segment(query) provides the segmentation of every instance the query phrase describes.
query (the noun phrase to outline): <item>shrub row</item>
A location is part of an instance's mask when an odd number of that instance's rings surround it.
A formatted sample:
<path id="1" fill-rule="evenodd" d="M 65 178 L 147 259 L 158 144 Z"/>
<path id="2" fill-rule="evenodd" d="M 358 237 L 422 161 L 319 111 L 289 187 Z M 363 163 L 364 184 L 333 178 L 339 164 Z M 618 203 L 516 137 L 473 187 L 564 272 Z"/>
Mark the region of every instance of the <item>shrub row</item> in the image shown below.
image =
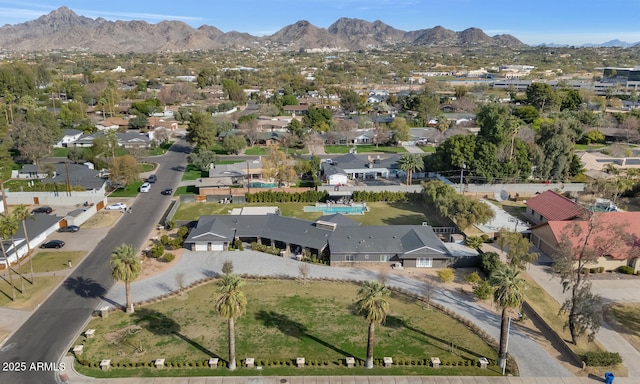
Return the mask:
<path id="1" fill-rule="evenodd" d="M 582 355 L 583 360 L 587 366 L 611 366 L 622 363 L 622 358 L 618 352 L 598 351 L 588 352 Z"/>
<path id="2" fill-rule="evenodd" d="M 113 362 L 112 360 L 111 366 L 115 368 L 155 368 L 155 360 L 151 361 L 139 362 L 123 361 L 119 361 Z M 189 368 L 196 367 L 208 367 L 208 361 L 175 361 L 177 362 L 169 361 L 165 361 L 165 367 Z M 77 363 L 83 366 L 93 368 L 100 368 L 100 361 L 91 361 L 84 359 L 76 359 Z M 227 366 L 226 361 L 219 361 L 218 366 Z"/>
<path id="3" fill-rule="evenodd" d="M 596 267 L 594 268 L 584 268 L 580 271 L 584 274 L 589 273 L 593 274 L 598 273 L 602 273 L 606 270 L 605 269 L 604 267 Z"/>
<path id="4" fill-rule="evenodd" d="M 251 249 L 257 251 L 279 256 L 281 252 L 280 249 L 277 248 L 273 246 L 267 246 L 256 242 L 252 242 L 251 245 Z"/>
<path id="5" fill-rule="evenodd" d="M 628 274 L 632 275 L 635 274 L 634 268 L 630 266 L 621 266 L 617 268 L 617 271 L 623 274 Z"/>
<path id="6" fill-rule="evenodd" d="M 421 194 L 417 193 L 410 192 L 406 192 L 398 191 L 400 192 L 383 191 L 379 192 L 363 191 L 355 190 L 352 195 L 352 199 L 357 202 L 374 202 L 383 201 L 387 202 L 402 201 L 418 201 L 422 199 Z"/>
<path id="7" fill-rule="evenodd" d="M 310 191 L 292 193 L 284 192 L 264 191 L 253 193 L 249 193 L 245 194 L 246 203 L 266 203 L 289 202 L 303 202 L 314 203 L 320 201 L 326 201 L 327 197 L 329 196 L 327 192 L 308 190 Z"/>

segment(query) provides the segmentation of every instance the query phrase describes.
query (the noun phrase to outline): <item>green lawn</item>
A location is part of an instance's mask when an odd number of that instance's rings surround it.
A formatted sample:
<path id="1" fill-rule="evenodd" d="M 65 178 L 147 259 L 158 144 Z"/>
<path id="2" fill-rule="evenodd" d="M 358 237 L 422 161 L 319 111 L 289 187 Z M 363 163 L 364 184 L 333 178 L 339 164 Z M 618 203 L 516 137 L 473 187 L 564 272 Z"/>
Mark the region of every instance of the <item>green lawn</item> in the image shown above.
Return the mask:
<path id="1" fill-rule="evenodd" d="M 149 151 L 149 156 L 156 156 L 165 154 L 174 142 L 172 140 L 171 142 L 163 144 Z"/>
<path id="2" fill-rule="evenodd" d="M 269 153 L 269 149 L 265 147 L 252 147 L 246 149 L 245 152 L 246 155 L 268 155 Z"/>
<path id="3" fill-rule="evenodd" d="M 435 152 L 436 148 L 435 146 L 418 146 L 423 152 L 427 153 L 431 153 Z"/>
<path id="4" fill-rule="evenodd" d="M 182 195 L 190 195 L 197 194 L 198 192 L 198 188 L 194 186 L 180 186 L 175 190 L 174 194 L 175 196 Z"/>
<path id="5" fill-rule="evenodd" d="M 183 175 L 182 180 L 184 181 L 195 180 L 199 179 L 203 177 L 208 177 L 208 171 L 201 171 L 199 168 L 192 164 L 188 164 L 186 169 Z"/>
<path id="6" fill-rule="evenodd" d="M 312 282 L 304 284 L 290 280 L 261 280 L 248 280 L 242 289 L 247 299 L 246 313 L 236 321 L 236 357 L 240 361 L 247 357 L 254 357 L 259 365 L 264 366 L 265 376 L 276 372 L 309 375 L 352 375 L 356 370 L 343 367 L 344 358 L 354 356 L 360 363 L 366 356 L 368 322 L 364 317 L 354 312 L 353 308 L 359 286 L 351 283 L 325 282 Z M 86 327 L 96 329 L 97 338 L 87 339 L 82 336 L 74 344 L 84 344 L 83 359 L 93 363 L 106 358 L 112 359 L 112 364 L 123 362 L 147 362 L 160 357 L 165 358 L 165 362 L 204 362 L 214 355 L 224 359 L 228 358 L 227 339 L 227 321 L 212 310 L 217 295 L 213 282 L 188 291 L 185 295 L 142 307 L 138 306 L 134 314 L 116 312 L 105 318 L 95 318 Z M 495 362 L 496 352 L 472 330 L 446 315 L 434 309 L 426 310 L 423 305 L 401 295 L 393 294 L 389 298 L 390 312 L 384 324 L 376 327 L 374 357 L 392 356 L 396 362 L 407 360 L 420 360 L 422 364 L 431 356 L 438 356 L 444 362 L 474 362 L 483 355 Z M 448 369 L 448 375 L 498 375 L 500 370 L 493 364 L 486 370 L 463 365 Z M 293 367 L 271 367 L 267 362 L 290 360 L 303 356 L 309 363 L 318 361 L 322 367 L 301 370 Z M 443 374 L 438 369 L 416 366 L 396 366 L 394 374 Z M 366 374 L 387 374 L 387 369 L 376 367 Z M 240 367 L 237 374 L 255 374 L 255 370 Z M 196 375 L 202 373 L 196 369 L 187 369 L 182 375 Z M 99 375 L 99 369 L 83 369 L 82 373 Z M 132 368 L 127 370 L 127 376 L 142 375 Z M 214 374 L 227 374 L 226 369 L 220 367 Z M 154 370 L 147 370 L 147 374 L 155 374 Z M 179 369 L 169 368 L 172 373 Z"/>
<path id="7" fill-rule="evenodd" d="M 575 149 L 579 151 L 596 150 L 600 149 L 605 148 L 608 146 L 604 144 L 575 144 Z"/>
<path id="8" fill-rule="evenodd" d="M 420 225 L 426 221 L 433 226 L 452 226 L 450 221 L 440 217 L 436 210 L 420 203 L 406 202 L 372 202 L 367 204 L 371 210 L 363 215 L 349 215 L 348 217 L 365 225 L 377 226 L 384 225 Z M 182 203 L 173 218 L 175 220 L 196 220 L 202 215 L 228 214 L 234 208 L 246 206 L 278 206 L 283 216 L 294 217 L 312 221 L 322 216 L 322 212 L 304 212 L 304 206 L 313 205 L 312 203 L 257 203 L 235 204 L 222 204 L 210 202 L 195 202 L 193 203 Z"/>
<path id="9" fill-rule="evenodd" d="M 223 155 L 228 155 L 229 153 L 222 147 L 221 143 L 215 143 L 214 145 L 208 148 L 207 149 L 216 153 L 216 154 Z"/>
<path id="10" fill-rule="evenodd" d="M 135 197 L 139 194 L 139 189 L 143 182 L 142 181 L 138 181 L 131 184 L 124 188 L 121 188 L 114 191 L 108 196 L 112 197 Z"/>
<path id="11" fill-rule="evenodd" d="M 87 254 L 83 251 L 39 251 L 34 255 L 32 260 L 34 273 L 56 271 L 68 269 L 68 261 L 71 260 L 72 266 L 77 265 L 80 260 Z M 29 262 L 27 261 L 18 268 L 19 273 L 30 274 L 30 269 Z"/>
<path id="12" fill-rule="evenodd" d="M 156 168 L 156 164 L 148 163 L 142 163 L 140 164 L 142 169 L 141 172 L 148 172 L 152 171 Z"/>
<path id="13" fill-rule="evenodd" d="M 54 157 L 61 157 L 66 158 L 68 154 L 68 149 L 65 147 L 61 148 L 54 148 L 51 156 Z"/>
<path id="14" fill-rule="evenodd" d="M 406 149 L 402 147 L 398 147 L 382 146 L 376 147 L 376 145 L 356 145 L 357 153 L 407 153 Z M 349 153 L 349 150 L 354 146 L 336 145 L 325 145 L 324 149 L 327 154 L 344 154 Z"/>
<path id="15" fill-rule="evenodd" d="M 215 161 L 214 164 L 219 165 L 231 164 L 242 163 L 246 161 L 244 160 L 217 160 L 219 161 Z"/>

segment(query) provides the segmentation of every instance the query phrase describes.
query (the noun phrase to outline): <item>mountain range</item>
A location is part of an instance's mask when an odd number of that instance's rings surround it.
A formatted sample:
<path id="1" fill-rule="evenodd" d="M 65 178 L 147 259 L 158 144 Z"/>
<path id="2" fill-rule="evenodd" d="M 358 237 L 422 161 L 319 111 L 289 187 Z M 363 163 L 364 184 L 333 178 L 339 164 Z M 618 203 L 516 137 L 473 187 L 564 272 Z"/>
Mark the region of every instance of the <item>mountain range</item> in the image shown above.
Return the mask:
<path id="1" fill-rule="evenodd" d="M 440 48 L 451 47 L 500 47 L 517 48 L 527 46 L 513 36 L 507 34 L 490 36 L 477 28 L 469 28 L 459 32 L 453 31 L 440 26 L 412 31 L 402 31 L 379 21 L 372 22 L 350 18 L 340 18 L 327 28 L 320 28 L 305 20 L 286 26 L 270 36 L 254 36 L 236 31 L 224 32 L 215 27 L 206 25 L 194 28 L 181 21 L 164 21 L 154 24 L 143 21 L 111 21 L 101 18 L 93 19 L 78 15 L 67 7 L 61 7 L 48 14 L 28 22 L 0 27 L 0 47 L 6 51 L 34 51 L 75 49 L 98 53 L 129 52 L 143 53 L 152 52 L 222 49 L 238 49 L 257 46 L 274 47 L 285 50 L 296 51 L 303 49 L 330 49 L 355 50 L 394 45 L 417 46 Z"/>

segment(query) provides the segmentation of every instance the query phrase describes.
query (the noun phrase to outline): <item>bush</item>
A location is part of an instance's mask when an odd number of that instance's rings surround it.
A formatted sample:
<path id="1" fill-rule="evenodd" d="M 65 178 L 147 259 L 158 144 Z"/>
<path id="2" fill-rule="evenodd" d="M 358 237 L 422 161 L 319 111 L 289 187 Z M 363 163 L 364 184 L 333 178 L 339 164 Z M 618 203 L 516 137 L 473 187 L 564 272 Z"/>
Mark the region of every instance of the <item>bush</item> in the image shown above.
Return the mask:
<path id="1" fill-rule="evenodd" d="M 162 261 L 165 262 L 170 262 L 174 260 L 175 259 L 175 255 L 171 253 L 165 253 L 161 258 Z"/>
<path id="2" fill-rule="evenodd" d="M 177 234 L 177 236 L 184 239 L 185 238 L 188 236 L 189 230 L 187 226 L 182 226 L 178 229 Z"/>
<path id="3" fill-rule="evenodd" d="M 440 269 L 438 272 L 438 276 L 441 282 L 446 283 L 451 282 L 454 280 L 455 274 L 453 269 L 451 268 L 443 268 L 445 269 Z"/>
<path id="4" fill-rule="evenodd" d="M 481 280 L 481 281 L 473 285 L 473 292 L 476 297 L 481 300 L 485 300 L 489 298 L 492 294 L 493 293 L 493 289 L 487 280 Z"/>
<path id="5" fill-rule="evenodd" d="M 617 270 L 618 272 L 624 274 L 629 274 L 633 275 L 635 272 L 633 267 L 627 266 L 621 266 L 617 268 Z"/>
<path id="6" fill-rule="evenodd" d="M 234 250 L 235 249 L 242 251 L 244 250 L 244 247 L 242 241 L 238 238 L 236 238 L 233 243 Z"/>
<path id="7" fill-rule="evenodd" d="M 175 221 L 171 220 L 166 222 L 166 228 L 169 230 L 173 230 L 176 226 L 176 225 Z"/>
<path id="8" fill-rule="evenodd" d="M 582 357 L 587 366 L 611 366 L 623 363 L 622 362 L 622 358 L 618 352 L 597 351 L 595 352 L 589 352 L 585 353 Z"/>
<path id="9" fill-rule="evenodd" d="M 480 267 L 483 273 L 488 277 L 490 277 L 492 272 L 498 268 L 504 263 L 502 263 L 498 254 L 494 252 L 486 252 L 481 255 Z"/>
<path id="10" fill-rule="evenodd" d="M 473 272 L 465 276 L 465 281 L 470 284 L 473 285 L 474 285 L 482 281 L 482 279 L 479 274 L 478 272 Z"/>
<path id="11" fill-rule="evenodd" d="M 163 256 L 165 252 L 165 248 L 162 243 L 158 243 L 151 248 L 150 252 L 150 256 L 154 258 L 158 258 Z"/>

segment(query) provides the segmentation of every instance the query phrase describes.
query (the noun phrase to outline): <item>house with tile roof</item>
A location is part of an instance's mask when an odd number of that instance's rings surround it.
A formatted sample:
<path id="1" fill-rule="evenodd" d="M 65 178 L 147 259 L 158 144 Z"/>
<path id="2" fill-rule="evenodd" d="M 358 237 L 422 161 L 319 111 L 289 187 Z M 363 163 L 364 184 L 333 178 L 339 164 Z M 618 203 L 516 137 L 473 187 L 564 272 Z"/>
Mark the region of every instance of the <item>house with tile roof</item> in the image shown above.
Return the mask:
<path id="1" fill-rule="evenodd" d="M 597 260 L 590 268 L 602 267 L 606 270 L 614 270 L 621 266 L 627 265 L 633 267 L 636 272 L 640 270 L 640 212 L 593 212 L 594 228 L 588 239 L 585 239 L 588 227 L 588 221 L 584 220 L 562 221 L 548 221 L 531 228 L 531 243 L 547 255 L 552 256 L 558 253 L 563 241 L 568 240 L 575 247 L 579 246 L 581 242 L 587 240 L 587 246 L 596 248 L 600 254 Z M 624 239 L 620 240 L 616 233 L 624 233 Z"/>
<path id="2" fill-rule="evenodd" d="M 586 209 L 566 197 L 551 190 L 547 190 L 526 201 L 526 210 L 525 215 L 533 224 L 539 224 L 550 221 L 567 221 L 576 219 L 582 216 L 586 213 Z"/>
<path id="3" fill-rule="evenodd" d="M 300 254 L 304 248 L 317 257 L 327 256 L 331 265 L 350 266 L 361 264 L 399 265 L 420 268 L 474 265 L 477 261 L 477 253 L 465 253 L 458 250 L 452 251 L 435 234 L 433 228 L 427 225 L 362 226 L 357 222 L 343 215 L 325 215 L 315 221 L 273 215 L 254 215 L 238 216 L 224 215 L 202 216 L 185 241 L 185 247 L 194 251 L 224 251 L 236 239 L 249 243 L 254 242 L 278 248 L 285 254 Z"/>

